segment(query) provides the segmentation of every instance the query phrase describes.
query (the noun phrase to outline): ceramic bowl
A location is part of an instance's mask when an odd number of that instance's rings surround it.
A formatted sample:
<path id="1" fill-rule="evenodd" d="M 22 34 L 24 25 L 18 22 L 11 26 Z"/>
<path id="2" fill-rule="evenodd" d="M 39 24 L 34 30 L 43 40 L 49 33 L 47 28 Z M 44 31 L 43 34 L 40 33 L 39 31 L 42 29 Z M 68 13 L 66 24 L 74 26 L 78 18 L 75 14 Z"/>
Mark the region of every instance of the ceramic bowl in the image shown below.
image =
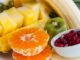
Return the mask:
<path id="1" fill-rule="evenodd" d="M 55 41 L 63 35 L 70 32 L 71 30 L 78 31 L 80 30 L 80 29 L 72 29 L 65 31 L 61 33 L 60 33 L 54 37 L 53 38 L 51 41 L 51 44 L 55 51 L 61 56 L 67 58 L 75 58 L 80 57 L 80 44 L 72 45 L 74 46 L 63 47 L 59 47 L 55 46 Z"/>

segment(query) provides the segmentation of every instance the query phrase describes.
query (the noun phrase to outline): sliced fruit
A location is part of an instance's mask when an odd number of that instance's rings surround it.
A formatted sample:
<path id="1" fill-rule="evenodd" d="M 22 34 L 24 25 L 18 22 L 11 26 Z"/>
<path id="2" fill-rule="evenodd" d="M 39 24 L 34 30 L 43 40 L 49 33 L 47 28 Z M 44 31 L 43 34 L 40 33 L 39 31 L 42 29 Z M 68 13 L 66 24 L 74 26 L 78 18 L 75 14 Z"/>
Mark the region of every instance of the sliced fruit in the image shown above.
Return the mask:
<path id="1" fill-rule="evenodd" d="M 18 9 L 24 16 L 24 26 L 27 26 L 36 22 L 37 21 L 38 21 L 39 16 L 39 12 L 40 8 L 39 4 L 37 4 L 30 9 L 26 7 L 25 8 L 23 7 L 18 8 Z"/>
<path id="2" fill-rule="evenodd" d="M 13 56 L 14 60 L 50 60 L 52 55 L 52 52 L 51 47 L 47 46 L 41 53 L 34 56 L 24 56 L 15 52 L 13 52 Z M 40 57 L 41 57 L 41 58 L 40 59 Z"/>
<path id="3" fill-rule="evenodd" d="M 42 26 L 40 27 L 44 28 L 46 24 L 49 19 L 49 17 L 44 7 L 42 5 L 40 11 L 40 15 L 39 26 Z"/>
<path id="4" fill-rule="evenodd" d="M 55 18 L 51 19 L 46 23 L 46 24 L 45 28 L 50 36 L 51 38 L 55 35 L 63 31 L 67 30 L 67 26 L 65 22 L 62 18 L 58 17 Z"/>
<path id="5" fill-rule="evenodd" d="M 40 20 L 26 27 L 29 27 L 27 28 L 34 27 L 35 27 L 39 28 L 44 29 L 44 28 L 46 24 L 47 20 L 43 19 L 41 20 Z"/>
<path id="6" fill-rule="evenodd" d="M 0 14 L 0 23 L 3 29 L 2 34 L 5 34 L 12 31 L 16 29 L 17 25 L 16 24 L 10 17 L 6 12 L 4 12 Z"/>
<path id="7" fill-rule="evenodd" d="M 38 18 L 48 20 L 49 18 L 48 14 L 43 6 L 41 4 L 40 13 L 40 17 Z"/>
<path id="8" fill-rule="evenodd" d="M 38 21 L 28 26 L 29 27 L 38 27 L 44 29 L 45 26 L 49 18 L 49 17 L 43 6 L 42 5 L 40 9 L 39 20 Z"/>
<path id="9" fill-rule="evenodd" d="M 9 51 L 10 49 L 10 47 L 8 43 L 8 37 L 9 36 L 5 35 L 1 37 L 0 38 L 0 52 L 3 52 L 4 53 Z"/>
<path id="10" fill-rule="evenodd" d="M 17 9 L 14 7 L 6 11 L 7 13 L 17 25 L 17 27 L 21 27 L 23 23 L 23 15 L 19 13 Z"/>
<path id="11" fill-rule="evenodd" d="M 8 42 L 9 39 L 12 34 L 12 33 L 16 32 L 14 31 L 11 32 L 6 34 L 2 36 L 0 36 L 0 52 L 5 53 L 11 50 L 11 48 Z"/>
<path id="12" fill-rule="evenodd" d="M 2 33 L 3 28 L 1 24 L 0 25 L 0 35 L 1 37 Z"/>
<path id="13" fill-rule="evenodd" d="M 39 3 L 35 4 L 32 8 L 32 9 L 34 12 L 34 20 L 38 20 L 39 18 L 40 9 L 41 7 Z"/>
<path id="14" fill-rule="evenodd" d="M 14 33 L 13 32 L 11 39 L 10 37 L 9 43 L 12 49 L 16 52 L 21 54 L 25 56 L 32 56 L 40 53 L 47 45 L 49 38 L 48 34 L 43 30 L 38 28 L 22 28 L 20 29 Z M 18 45 L 18 43 L 19 43 L 19 44 Z"/>

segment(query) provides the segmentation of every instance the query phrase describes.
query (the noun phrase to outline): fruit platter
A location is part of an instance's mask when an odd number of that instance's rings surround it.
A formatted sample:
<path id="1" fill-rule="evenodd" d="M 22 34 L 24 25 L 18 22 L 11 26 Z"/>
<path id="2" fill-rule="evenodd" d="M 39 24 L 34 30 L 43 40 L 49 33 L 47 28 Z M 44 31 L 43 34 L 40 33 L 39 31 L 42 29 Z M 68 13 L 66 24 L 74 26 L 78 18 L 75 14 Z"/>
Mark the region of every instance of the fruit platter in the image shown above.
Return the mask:
<path id="1" fill-rule="evenodd" d="M 80 60 L 80 27 L 80 1 L 78 0 L 0 0 L 0 60 Z"/>

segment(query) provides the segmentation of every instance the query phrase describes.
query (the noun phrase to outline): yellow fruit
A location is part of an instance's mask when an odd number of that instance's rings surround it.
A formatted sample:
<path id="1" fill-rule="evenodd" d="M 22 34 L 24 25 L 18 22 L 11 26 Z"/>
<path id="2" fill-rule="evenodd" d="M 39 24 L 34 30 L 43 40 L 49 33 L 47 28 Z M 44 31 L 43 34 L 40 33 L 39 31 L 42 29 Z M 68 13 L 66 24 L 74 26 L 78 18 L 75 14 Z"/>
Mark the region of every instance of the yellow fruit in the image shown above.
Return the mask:
<path id="1" fill-rule="evenodd" d="M 41 6 L 40 13 L 40 19 L 39 23 L 42 28 L 44 28 L 47 21 L 48 21 L 49 17 L 43 6 Z"/>
<path id="2" fill-rule="evenodd" d="M 11 50 L 10 46 L 8 42 L 13 32 L 14 33 L 16 31 L 13 31 L 0 37 L 0 52 L 4 52 L 3 53 L 7 52 Z"/>
<path id="3" fill-rule="evenodd" d="M 47 20 L 43 19 L 41 20 L 40 20 L 26 27 L 29 27 L 27 28 L 33 27 L 37 27 L 43 29 L 44 29 L 45 25 Z"/>
<path id="4" fill-rule="evenodd" d="M 0 23 L 0 36 L 2 33 L 3 28 L 2 27 Z"/>
<path id="5" fill-rule="evenodd" d="M 35 4 L 32 8 L 32 9 L 34 12 L 34 19 L 37 20 L 38 20 L 39 16 L 40 10 L 41 7 L 39 3 L 37 4 Z"/>
<path id="6" fill-rule="evenodd" d="M 48 14 L 43 6 L 41 6 L 40 11 L 40 20 L 43 19 L 44 20 L 48 20 L 49 18 Z"/>
<path id="7" fill-rule="evenodd" d="M 14 7 L 6 11 L 8 14 L 17 25 L 17 27 L 21 27 L 23 23 L 23 15 L 18 12 L 18 10 Z"/>
<path id="8" fill-rule="evenodd" d="M 5 34 L 12 31 L 16 29 L 17 25 L 16 24 L 12 19 L 13 18 L 9 18 L 11 17 L 5 12 L 1 13 L 0 14 L 0 23 L 3 29 L 2 32 L 2 34 Z"/>
<path id="9" fill-rule="evenodd" d="M 29 27 L 38 27 L 44 29 L 45 25 L 49 18 L 49 17 L 43 6 L 41 6 L 40 9 L 39 20 L 36 22 L 28 26 Z"/>
<path id="10" fill-rule="evenodd" d="M 4 53 L 10 50 L 10 45 L 8 43 L 9 37 L 10 35 L 8 33 L 7 35 L 1 36 L 0 39 L 0 52 L 3 52 Z"/>
<path id="11" fill-rule="evenodd" d="M 21 7 L 17 9 L 24 15 L 24 26 L 27 26 L 32 24 L 36 22 L 37 20 L 38 22 L 39 14 L 40 7 L 39 6 L 41 5 L 37 4 L 30 9 L 26 7 Z"/>

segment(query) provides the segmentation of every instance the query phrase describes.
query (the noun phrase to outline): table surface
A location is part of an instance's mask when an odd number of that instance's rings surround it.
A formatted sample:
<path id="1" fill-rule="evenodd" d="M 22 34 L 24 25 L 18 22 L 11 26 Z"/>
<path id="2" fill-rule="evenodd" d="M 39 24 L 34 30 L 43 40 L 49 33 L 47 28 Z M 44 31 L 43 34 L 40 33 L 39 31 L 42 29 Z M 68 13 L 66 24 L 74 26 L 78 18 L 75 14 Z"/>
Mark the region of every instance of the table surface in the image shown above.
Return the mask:
<path id="1" fill-rule="evenodd" d="M 53 50 L 53 55 L 51 59 L 52 60 L 80 60 L 80 58 L 79 58 L 70 59 L 64 58 L 60 56 Z M 0 60 L 13 60 L 11 54 L 12 53 L 4 53 L 6 54 L 0 53 Z"/>
<path id="2" fill-rule="evenodd" d="M 80 58 L 74 58 L 72 59 L 64 58 L 60 56 L 54 51 L 53 50 L 53 55 L 51 60 L 80 60 Z"/>

